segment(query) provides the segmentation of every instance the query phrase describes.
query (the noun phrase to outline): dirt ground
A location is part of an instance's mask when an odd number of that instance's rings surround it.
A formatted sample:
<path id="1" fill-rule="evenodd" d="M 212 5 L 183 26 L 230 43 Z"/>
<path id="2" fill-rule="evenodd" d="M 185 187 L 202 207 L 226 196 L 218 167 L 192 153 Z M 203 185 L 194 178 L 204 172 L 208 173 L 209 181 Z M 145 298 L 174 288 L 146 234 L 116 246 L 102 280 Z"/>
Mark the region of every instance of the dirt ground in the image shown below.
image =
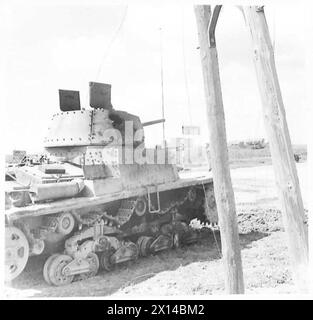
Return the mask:
<path id="1" fill-rule="evenodd" d="M 74 296 L 86 297 L 91 296 L 130 298 L 139 297 L 160 296 L 224 294 L 223 271 L 220 255 L 220 240 L 218 231 L 196 244 L 160 253 L 119 267 L 111 273 L 101 272 L 95 277 L 81 282 L 76 282 L 64 287 L 50 287 L 45 283 L 41 272 L 44 259 L 40 257 L 32 259 L 21 276 L 5 287 L 5 298 L 69 297 Z M 275 185 L 273 169 L 269 164 L 257 167 L 239 168 L 231 170 L 237 209 L 245 286 L 246 293 L 266 294 L 273 293 L 295 293 L 295 287 L 292 279 L 285 236 L 283 229 Z M 305 207 L 307 209 L 307 162 L 297 164 L 298 173 Z"/>

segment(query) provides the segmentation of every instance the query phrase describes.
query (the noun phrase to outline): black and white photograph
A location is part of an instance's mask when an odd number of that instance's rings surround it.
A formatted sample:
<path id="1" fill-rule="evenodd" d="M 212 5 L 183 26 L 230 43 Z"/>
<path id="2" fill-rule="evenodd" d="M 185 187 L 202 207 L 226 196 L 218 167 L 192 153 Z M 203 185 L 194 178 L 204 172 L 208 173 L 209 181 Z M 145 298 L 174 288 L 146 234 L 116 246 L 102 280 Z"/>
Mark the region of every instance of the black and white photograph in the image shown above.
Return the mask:
<path id="1" fill-rule="evenodd" d="M 295 297 L 311 298 L 313 280 L 309 254 L 311 236 L 309 215 L 312 203 L 312 173 L 308 151 L 312 137 L 312 67 L 313 11 L 309 1 L 220 2 L 170 1 L 5 1 L 0 2 L 1 66 L 1 147 L 3 178 L 1 183 L 2 225 L 1 295 L 4 300 L 100 299 L 120 302 L 107 309 L 105 315 L 148 317 L 148 311 L 136 306 L 123 307 L 122 300 L 195 299 L 193 304 L 180 304 L 175 307 L 156 305 L 149 312 L 164 315 L 209 315 L 203 304 L 197 301 L 235 297 L 242 299 L 291 299 Z"/>

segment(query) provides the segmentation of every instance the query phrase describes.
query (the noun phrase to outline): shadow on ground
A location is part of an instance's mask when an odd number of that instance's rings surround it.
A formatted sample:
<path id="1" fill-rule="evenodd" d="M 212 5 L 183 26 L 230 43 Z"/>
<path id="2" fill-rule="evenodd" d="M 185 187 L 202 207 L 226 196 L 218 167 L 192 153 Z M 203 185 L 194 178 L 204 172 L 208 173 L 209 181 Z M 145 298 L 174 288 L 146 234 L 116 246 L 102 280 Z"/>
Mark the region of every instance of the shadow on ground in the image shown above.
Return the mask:
<path id="1" fill-rule="evenodd" d="M 96 277 L 82 281 L 75 282 L 69 285 L 62 287 L 53 287 L 46 284 L 42 275 L 42 270 L 46 257 L 41 256 L 31 258 L 22 275 L 10 283 L 14 294 L 15 289 L 28 297 L 41 297 L 98 296 L 108 296 L 128 286 L 140 283 L 145 281 L 164 271 L 173 271 L 179 268 L 198 262 L 211 261 L 215 261 L 220 259 L 221 244 L 219 231 L 209 233 L 206 238 L 198 241 L 197 243 L 179 248 L 175 250 L 169 250 L 132 262 L 118 266 L 111 272 L 100 271 Z M 240 235 L 240 242 L 242 249 L 250 247 L 251 243 L 269 235 L 267 233 L 257 232 L 252 232 Z"/>

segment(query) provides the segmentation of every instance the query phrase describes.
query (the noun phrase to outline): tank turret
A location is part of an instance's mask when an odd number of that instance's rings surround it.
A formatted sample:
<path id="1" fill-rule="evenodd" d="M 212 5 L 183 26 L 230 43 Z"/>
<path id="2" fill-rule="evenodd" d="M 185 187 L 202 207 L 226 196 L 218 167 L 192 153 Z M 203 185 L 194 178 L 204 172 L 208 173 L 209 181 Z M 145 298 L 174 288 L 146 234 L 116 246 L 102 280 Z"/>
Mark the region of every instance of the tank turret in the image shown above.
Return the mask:
<path id="1" fill-rule="evenodd" d="M 176 167 L 169 163 L 168 154 L 165 150 L 159 150 L 157 155 L 154 149 L 145 149 L 143 126 L 150 125 L 160 122 L 160 120 L 152 121 L 142 124 L 139 117 L 124 111 L 114 109 L 111 102 L 111 85 L 102 83 L 89 82 L 89 102 L 90 108 L 81 108 L 79 91 L 59 90 L 60 106 L 60 112 L 53 115 L 48 129 L 48 133 L 44 140 L 44 146 L 49 155 L 53 157 L 63 169 L 63 174 L 52 169 L 53 163 L 31 168 L 19 168 L 16 173 L 18 181 L 29 186 L 34 189 L 36 194 L 42 194 L 39 189 L 43 183 L 52 182 L 54 174 L 60 174 L 60 179 L 65 179 L 68 183 L 74 179 L 84 179 L 84 189 L 80 180 L 78 188 L 71 189 L 89 196 L 95 196 L 138 187 L 138 186 L 170 182 L 178 179 Z M 62 192 L 51 192 L 51 200 L 69 193 Z M 44 201 L 48 195 L 46 191 Z"/>
<path id="2" fill-rule="evenodd" d="M 125 145 L 127 141 L 125 141 L 125 122 L 132 122 L 134 134 L 138 130 L 143 130 L 143 126 L 139 117 L 128 113 L 124 111 L 119 111 L 114 109 L 111 102 L 111 85 L 102 83 L 90 82 L 89 85 L 90 105 L 91 109 L 81 109 L 80 104 L 79 91 L 59 90 L 60 104 L 61 112 L 53 115 L 48 129 L 48 133 L 44 141 L 44 146 L 49 152 L 53 152 L 53 148 L 65 147 L 90 146 Z M 140 141 L 136 140 L 136 144 L 144 142 L 144 135 Z M 115 130 L 119 131 L 120 135 L 113 131 Z M 122 141 L 118 138 L 122 136 Z"/>

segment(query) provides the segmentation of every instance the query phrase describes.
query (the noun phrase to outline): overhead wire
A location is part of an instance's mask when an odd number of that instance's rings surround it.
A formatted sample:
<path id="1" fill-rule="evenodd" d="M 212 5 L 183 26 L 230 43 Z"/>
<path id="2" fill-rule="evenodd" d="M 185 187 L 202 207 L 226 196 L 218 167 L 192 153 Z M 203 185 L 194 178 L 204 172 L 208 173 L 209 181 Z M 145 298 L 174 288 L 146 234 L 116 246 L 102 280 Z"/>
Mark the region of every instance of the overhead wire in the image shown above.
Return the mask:
<path id="1" fill-rule="evenodd" d="M 190 96 L 188 79 L 187 74 L 186 58 L 185 49 L 185 32 L 184 13 L 184 8 L 182 5 L 182 52 L 184 71 L 184 79 L 185 89 L 187 100 L 187 108 L 189 120 L 189 121 L 192 126 L 191 104 L 190 101 Z"/>
<path id="2" fill-rule="evenodd" d="M 126 19 L 128 9 L 128 5 L 126 5 L 122 18 L 118 27 L 112 37 L 104 53 L 98 68 L 96 76 L 96 80 L 98 80 L 98 78 L 102 70 L 103 65 L 105 60 L 108 56 L 112 47 L 118 36 Z"/>
<path id="3" fill-rule="evenodd" d="M 104 53 L 100 61 L 96 74 L 95 80 L 98 81 L 100 75 L 105 61 L 109 55 L 110 53 L 110 51 L 120 32 L 123 26 L 126 19 L 127 14 L 128 10 L 128 5 L 126 5 L 122 18 L 117 28 L 113 34 L 111 39 L 109 43 L 104 51 Z M 86 94 L 86 106 L 88 103 L 88 91 Z"/>
<path id="4" fill-rule="evenodd" d="M 161 99 L 162 115 L 163 120 L 165 117 L 165 113 L 164 94 L 164 77 L 163 58 L 163 32 L 162 27 L 159 28 L 160 34 L 160 40 L 159 38 L 160 44 L 160 72 L 161 90 Z M 162 132 L 163 146 L 166 147 L 165 128 L 165 124 L 163 121 L 162 126 Z"/>

